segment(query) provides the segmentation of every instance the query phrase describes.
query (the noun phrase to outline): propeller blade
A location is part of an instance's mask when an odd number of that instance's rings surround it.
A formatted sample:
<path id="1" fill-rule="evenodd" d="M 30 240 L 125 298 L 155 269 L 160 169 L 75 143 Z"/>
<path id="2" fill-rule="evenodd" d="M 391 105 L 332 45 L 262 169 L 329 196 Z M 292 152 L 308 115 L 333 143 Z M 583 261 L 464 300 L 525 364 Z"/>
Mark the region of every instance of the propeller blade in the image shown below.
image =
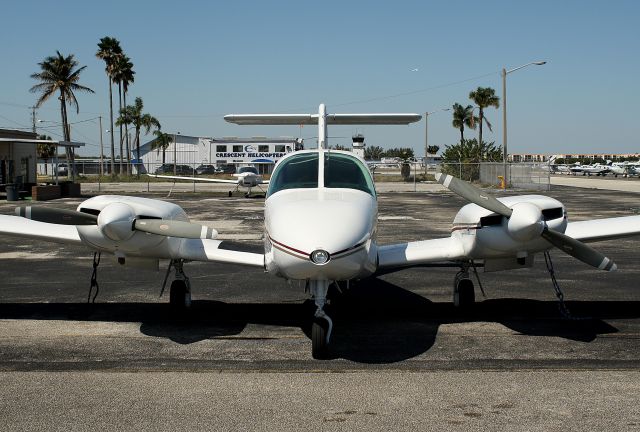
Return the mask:
<path id="1" fill-rule="evenodd" d="M 97 225 L 97 216 L 90 214 L 72 210 L 35 206 L 37 207 L 27 206 L 25 207 L 17 207 L 15 211 L 16 215 L 19 216 L 36 221 L 55 224 L 66 225 Z"/>
<path id="2" fill-rule="evenodd" d="M 205 226 L 189 222 L 172 220 L 150 219 L 136 219 L 133 226 L 135 230 L 159 235 L 182 238 L 195 239 L 214 239 L 218 234 L 217 230 Z"/>
<path id="3" fill-rule="evenodd" d="M 617 265 L 610 259 L 591 247 L 562 233 L 545 228 L 541 235 L 547 241 L 564 252 L 587 264 L 599 269 L 609 271 L 616 271 Z"/>
<path id="4" fill-rule="evenodd" d="M 508 207 L 491 195 L 486 193 L 466 182 L 449 175 L 436 172 L 435 177 L 438 182 L 453 192 L 473 203 L 477 204 L 479 206 L 508 218 L 510 217 L 513 211 L 512 209 Z"/>

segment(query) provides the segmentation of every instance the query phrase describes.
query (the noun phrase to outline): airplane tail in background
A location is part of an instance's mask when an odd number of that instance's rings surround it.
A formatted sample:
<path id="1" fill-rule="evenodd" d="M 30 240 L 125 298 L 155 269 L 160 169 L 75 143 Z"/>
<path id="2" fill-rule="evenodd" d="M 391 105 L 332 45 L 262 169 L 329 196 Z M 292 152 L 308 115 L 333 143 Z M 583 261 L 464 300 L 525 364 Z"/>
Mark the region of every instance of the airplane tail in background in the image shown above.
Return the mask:
<path id="1" fill-rule="evenodd" d="M 325 104 L 320 104 L 318 114 L 229 114 L 224 117 L 225 121 L 240 125 L 310 125 L 317 124 L 319 129 L 319 148 L 327 148 L 327 137 L 326 128 L 328 124 L 343 125 L 407 125 L 421 120 L 422 115 L 414 113 L 389 113 L 367 114 L 327 114 Z"/>

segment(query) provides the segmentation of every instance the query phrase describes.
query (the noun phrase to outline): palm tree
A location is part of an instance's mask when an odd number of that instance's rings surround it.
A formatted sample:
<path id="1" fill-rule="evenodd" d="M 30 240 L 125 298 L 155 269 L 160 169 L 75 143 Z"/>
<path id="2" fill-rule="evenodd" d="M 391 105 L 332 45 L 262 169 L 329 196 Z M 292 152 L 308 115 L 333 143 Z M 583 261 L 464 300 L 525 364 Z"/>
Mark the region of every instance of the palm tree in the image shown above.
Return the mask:
<path id="1" fill-rule="evenodd" d="M 499 97 L 495 96 L 495 89 L 479 87 L 474 91 L 470 92 L 469 97 L 479 108 L 479 133 L 478 142 L 482 148 L 483 144 L 483 123 L 485 121 L 490 131 L 492 131 L 492 127 L 490 123 L 484 115 L 483 109 L 491 106 L 499 109 Z"/>
<path id="2" fill-rule="evenodd" d="M 78 63 L 75 59 L 73 53 L 66 57 L 56 50 L 56 56 L 50 56 L 45 58 L 43 62 L 38 63 L 42 71 L 30 75 L 32 78 L 41 82 L 31 87 L 30 92 L 35 93 L 40 93 L 40 97 L 36 103 L 35 108 L 40 107 L 46 100 L 57 92 L 59 92 L 60 108 L 63 131 L 63 137 L 65 141 L 71 141 L 67 112 L 67 102 L 76 108 L 77 113 L 79 113 L 79 106 L 74 92 L 83 92 L 94 93 L 93 90 L 85 86 L 78 84 L 81 72 L 87 67 L 85 65 L 77 69 Z M 67 158 L 72 162 L 73 153 L 66 147 Z"/>
<path id="3" fill-rule="evenodd" d="M 114 125 L 113 114 L 112 85 L 114 64 L 116 57 L 123 53 L 119 42 L 117 39 L 110 37 L 103 37 L 98 44 L 98 50 L 96 53 L 96 57 L 105 61 L 105 71 L 107 75 L 109 83 L 110 118 L 111 157 L 111 173 L 115 174 L 115 153 L 114 140 L 113 123 Z"/>
<path id="4" fill-rule="evenodd" d="M 465 126 L 471 129 L 475 129 L 475 122 L 477 119 L 473 114 L 473 109 L 474 109 L 472 105 L 468 105 L 465 107 L 457 103 L 454 103 L 452 116 L 453 114 L 452 126 L 460 130 L 461 138 L 461 142 L 464 141 L 464 130 Z"/>
<path id="5" fill-rule="evenodd" d="M 129 84 L 134 81 L 134 76 L 133 65 L 129 57 L 123 54 L 115 56 L 113 71 L 113 81 L 118 83 L 119 101 L 119 111 L 121 111 L 123 106 L 126 106 L 126 95 L 128 91 Z M 128 123 L 124 123 L 125 130 L 124 139 L 126 143 L 126 156 L 129 160 L 130 150 L 128 132 Z M 122 125 L 120 125 L 120 152 L 123 153 L 123 142 Z M 127 163 L 127 174 L 130 175 L 131 166 Z"/>
<path id="6" fill-rule="evenodd" d="M 154 117 L 146 113 L 142 114 L 143 106 L 143 102 L 141 98 L 137 97 L 134 104 L 135 105 L 127 106 L 121 110 L 120 115 L 116 122 L 116 125 L 128 123 L 134 125 L 135 129 L 136 158 L 139 158 L 139 138 L 141 129 L 145 128 L 145 134 L 149 133 L 152 127 L 159 129 L 161 128 L 160 122 Z"/>
<path id="7" fill-rule="evenodd" d="M 161 130 L 156 130 L 152 133 L 157 137 L 151 142 L 151 150 L 156 150 L 158 151 L 162 150 L 162 164 L 165 165 L 165 151 L 173 141 L 173 136 L 169 134 L 159 131 Z"/>

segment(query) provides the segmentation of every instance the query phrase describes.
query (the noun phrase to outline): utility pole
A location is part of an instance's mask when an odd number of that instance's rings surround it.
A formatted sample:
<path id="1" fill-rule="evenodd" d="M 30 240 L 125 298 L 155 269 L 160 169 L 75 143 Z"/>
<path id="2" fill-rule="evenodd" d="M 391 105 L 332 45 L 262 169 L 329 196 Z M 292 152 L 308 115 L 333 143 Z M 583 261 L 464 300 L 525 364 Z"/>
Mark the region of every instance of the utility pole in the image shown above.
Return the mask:
<path id="1" fill-rule="evenodd" d="M 101 149 L 100 156 L 100 173 L 101 177 L 104 176 L 104 166 L 103 161 L 104 157 L 103 144 L 102 117 L 103 116 L 99 116 L 99 126 L 100 132 L 99 130 L 100 142 L 100 151 Z"/>
<path id="2" fill-rule="evenodd" d="M 32 111 L 32 132 L 35 133 L 36 133 L 36 107 L 34 106 L 31 107 Z"/>

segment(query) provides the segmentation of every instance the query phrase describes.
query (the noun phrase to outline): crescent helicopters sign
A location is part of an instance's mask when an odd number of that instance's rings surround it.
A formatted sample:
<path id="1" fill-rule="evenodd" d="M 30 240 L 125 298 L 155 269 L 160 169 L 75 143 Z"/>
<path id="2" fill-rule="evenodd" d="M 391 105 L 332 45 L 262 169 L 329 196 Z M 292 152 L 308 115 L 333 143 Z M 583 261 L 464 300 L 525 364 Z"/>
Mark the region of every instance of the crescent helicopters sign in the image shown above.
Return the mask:
<path id="1" fill-rule="evenodd" d="M 273 161 L 282 157 L 288 153 L 284 152 L 259 152 L 254 145 L 249 144 L 243 147 L 244 152 L 216 152 L 215 154 L 216 158 L 240 158 L 257 159 L 255 158 L 264 159 L 269 159 Z"/>

